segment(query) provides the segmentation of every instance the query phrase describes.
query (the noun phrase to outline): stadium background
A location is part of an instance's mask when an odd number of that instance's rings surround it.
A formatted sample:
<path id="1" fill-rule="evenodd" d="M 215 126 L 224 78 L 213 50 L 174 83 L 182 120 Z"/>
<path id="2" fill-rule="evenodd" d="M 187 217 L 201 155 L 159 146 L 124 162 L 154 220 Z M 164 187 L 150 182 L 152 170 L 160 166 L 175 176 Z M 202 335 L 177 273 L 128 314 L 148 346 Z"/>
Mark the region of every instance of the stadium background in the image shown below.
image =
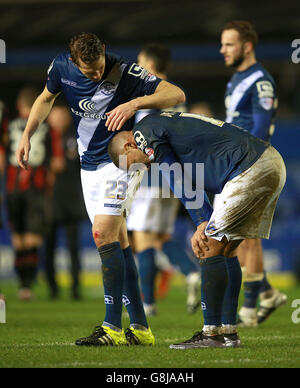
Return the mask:
<path id="1" fill-rule="evenodd" d="M 300 259 L 300 103 L 300 64 L 292 63 L 292 41 L 300 37 L 300 19 L 298 2 L 286 1 L 284 7 L 277 8 L 272 1 L 259 1 L 245 2 L 212 0 L 208 3 L 201 1 L 148 1 L 144 0 L 104 1 L 45 1 L 41 4 L 37 1 L 1 0 L 0 5 L 0 38 L 6 42 L 7 52 L 7 64 L 0 64 L 0 96 L 8 106 L 10 118 L 15 118 L 15 100 L 18 90 L 24 85 L 34 85 L 42 89 L 46 79 L 46 71 L 53 58 L 61 51 L 65 51 L 70 37 L 81 31 L 93 31 L 107 44 L 107 49 L 135 61 L 140 47 L 149 42 L 162 42 L 171 48 L 173 61 L 169 75 L 171 79 L 179 83 L 185 89 L 189 104 L 198 101 L 209 102 L 216 118 L 224 118 L 223 94 L 232 71 L 225 68 L 219 49 L 220 30 L 227 21 L 234 19 L 247 19 L 254 23 L 261 38 L 257 50 L 257 58 L 274 77 L 278 87 L 279 107 L 277 115 L 276 128 L 272 143 L 282 154 L 287 164 L 288 178 L 277 208 L 270 240 L 264 242 L 266 270 L 275 273 L 284 271 L 288 273 L 296 272 Z M 99 271 L 99 259 L 92 240 L 89 221 L 82 223 L 81 239 L 83 268 L 90 271 Z M 13 255 L 11 251 L 9 233 L 7 227 L 0 232 L 1 264 L 1 277 L 11 277 L 13 273 Z M 176 225 L 176 235 L 185 236 L 187 247 L 193 227 L 183 211 Z M 58 264 L 61 269 L 66 269 L 64 234 L 60 232 L 58 256 Z"/>

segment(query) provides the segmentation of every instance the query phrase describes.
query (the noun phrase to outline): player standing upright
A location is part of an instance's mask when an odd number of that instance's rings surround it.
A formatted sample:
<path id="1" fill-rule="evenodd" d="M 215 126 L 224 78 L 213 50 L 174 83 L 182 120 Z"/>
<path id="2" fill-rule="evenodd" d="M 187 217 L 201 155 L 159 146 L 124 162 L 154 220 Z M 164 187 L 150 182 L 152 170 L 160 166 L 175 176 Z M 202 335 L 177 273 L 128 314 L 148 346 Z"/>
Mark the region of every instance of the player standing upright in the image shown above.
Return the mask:
<path id="1" fill-rule="evenodd" d="M 5 158 L 4 139 L 4 132 L 8 131 L 7 130 L 7 127 L 8 121 L 6 109 L 4 104 L 0 99 L 0 230 L 2 227 L 2 192 L 3 190 L 2 183 L 4 179 L 5 163 Z M 1 288 L 0 291 L 0 299 L 6 299 L 3 297 L 5 296 L 1 294 Z M 1 251 L 0 253 L 0 267 L 1 265 Z"/>
<path id="2" fill-rule="evenodd" d="M 136 266 L 128 240 L 125 217 L 128 212 L 133 194 L 136 190 L 143 174 L 139 172 L 128 175 L 114 166 L 107 153 L 107 146 L 115 131 L 122 129 L 131 129 L 134 115 L 138 109 L 152 108 L 162 109 L 185 101 L 184 93 L 177 87 L 159 79 L 134 63 L 130 63 L 116 55 L 105 52 L 105 46 L 93 33 L 81 33 L 71 40 L 69 53 L 58 55 L 49 68 L 47 86 L 35 103 L 17 153 L 20 165 L 25 169 L 30 147 L 30 136 L 49 113 L 56 97 L 63 92 L 70 106 L 77 130 L 78 148 L 81 160 L 81 174 L 83 191 L 86 207 L 93 226 L 93 237 L 101 258 L 106 309 L 103 325 L 97 326 L 91 336 L 76 341 L 76 345 L 119 345 L 131 343 L 154 344 L 154 338 L 148 325 L 141 300 Z M 126 338 L 121 322 L 122 308 L 122 300 L 126 306 L 130 317 L 130 329 Z"/>
<path id="3" fill-rule="evenodd" d="M 70 274 L 72 278 L 72 299 L 80 299 L 80 253 L 79 249 L 80 243 L 80 222 L 85 218 L 85 212 L 81 186 L 80 183 L 80 163 L 77 148 L 77 141 L 70 111 L 68 107 L 64 105 L 55 105 L 52 109 L 48 118 L 48 123 L 56 135 L 56 145 L 61 151 L 61 157 L 56 159 L 52 166 L 52 177 L 53 183 L 49 195 L 48 207 L 53 211 L 48 211 L 47 228 L 47 232 L 45 240 L 45 271 L 50 291 L 51 298 L 55 298 L 59 297 L 59 287 L 56 280 L 55 272 L 55 251 L 57 240 L 57 229 L 62 226 L 65 230 L 68 253 L 70 257 Z"/>
<path id="4" fill-rule="evenodd" d="M 38 91 L 30 87 L 21 90 L 18 95 L 16 103 L 19 117 L 9 122 L 5 138 L 6 162 L 6 196 L 8 219 L 12 237 L 12 243 L 15 255 L 15 268 L 20 284 L 19 296 L 21 300 L 30 300 L 32 297 L 32 287 L 37 274 L 39 259 L 39 250 L 42 244 L 45 227 L 45 196 L 47 181 L 47 176 L 50 159 L 52 155 L 52 141 L 48 126 L 45 122 L 39 126 L 39 129 L 32 139 L 32 149 L 29 160 L 30 166 L 26 171 L 19 167 L 15 153 L 22 135 L 33 104 L 38 95 Z"/>
<path id="5" fill-rule="evenodd" d="M 2 217 L 1 210 L 2 200 L 1 202 L 2 196 L 2 180 L 4 176 L 5 164 L 5 158 L 4 139 L 4 135 L 7 131 L 8 120 L 6 110 L 4 103 L 0 100 L 0 229 L 2 226 Z"/>
<path id="6" fill-rule="evenodd" d="M 226 24 L 221 34 L 221 53 L 224 57 L 225 66 L 234 68 L 235 72 L 227 85 L 225 96 L 226 122 L 232 123 L 246 129 L 252 134 L 269 142 L 274 132 L 274 118 L 277 107 L 276 87 L 273 79 L 263 66 L 256 61 L 255 48 L 259 37 L 252 24 L 246 21 L 233 21 Z M 244 280 L 245 300 L 244 305 L 239 313 L 240 318 L 244 325 L 255 326 L 266 319 L 272 311 L 287 301 L 286 296 L 270 286 L 264 273 L 263 254 L 261 239 L 246 239 L 240 246 L 238 250 L 238 256 L 242 266 L 244 266 Z M 260 308 L 257 314 L 256 305 L 259 294 L 261 299 Z"/>

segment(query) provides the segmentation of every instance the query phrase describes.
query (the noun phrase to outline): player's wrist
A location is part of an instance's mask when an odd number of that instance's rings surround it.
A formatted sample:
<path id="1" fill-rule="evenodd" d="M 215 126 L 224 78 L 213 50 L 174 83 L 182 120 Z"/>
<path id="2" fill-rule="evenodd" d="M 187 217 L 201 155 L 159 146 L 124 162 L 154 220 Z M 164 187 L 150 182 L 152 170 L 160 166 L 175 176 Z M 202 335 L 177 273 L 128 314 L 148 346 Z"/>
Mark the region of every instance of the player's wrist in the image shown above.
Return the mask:
<path id="1" fill-rule="evenodd" d="M 34 132 L 29 130 L 27 130 L 25 129 L 22 136 L 22 142 L 29 142 Z"/>
<path id="2" fill-rule="evenodd" d="M 142 101 L 142 97 L 138 97 L 138 98 L 131 100 L 130 102 L 133 110 L 137 111 L 141 109 L 143 109 Z"/>

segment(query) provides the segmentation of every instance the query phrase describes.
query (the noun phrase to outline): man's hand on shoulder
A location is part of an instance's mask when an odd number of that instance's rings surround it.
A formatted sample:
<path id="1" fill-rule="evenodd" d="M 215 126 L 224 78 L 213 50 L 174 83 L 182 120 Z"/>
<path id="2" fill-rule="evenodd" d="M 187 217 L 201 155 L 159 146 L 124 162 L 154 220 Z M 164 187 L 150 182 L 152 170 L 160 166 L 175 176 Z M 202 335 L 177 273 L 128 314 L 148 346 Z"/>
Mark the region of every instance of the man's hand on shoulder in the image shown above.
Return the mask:
<path id="1" fill-rule="evenodd" d="M 137 110 L 136 105 L 133 100 L 132 100 L 128 102 L 120 105 L 115 108 L 109 112 L 105 113 L 108 117 L 106 124 L 105 124 L 109 132 L 110 131 L 116 131 L 120 130 L 127 120 L 128 120 L 132 117 L 133 117 Z"/>

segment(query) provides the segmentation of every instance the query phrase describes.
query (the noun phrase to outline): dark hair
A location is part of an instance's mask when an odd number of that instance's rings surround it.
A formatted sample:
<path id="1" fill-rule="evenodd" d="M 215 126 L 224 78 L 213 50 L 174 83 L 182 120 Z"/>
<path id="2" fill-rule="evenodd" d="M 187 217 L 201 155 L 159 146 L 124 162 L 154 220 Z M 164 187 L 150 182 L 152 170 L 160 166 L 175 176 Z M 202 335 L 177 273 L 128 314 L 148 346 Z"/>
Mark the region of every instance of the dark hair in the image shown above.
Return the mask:
<path id="1" fill-rule="evenodd" d="M 103 44 L 99 38 L 95 34 L 88 32 L 83 32 L 73 37 L 70 42 L 69 46 L 72 59 L 74 63 L 78 64 L 78 59 L 81 59 L 85 63 L 89 64 L 94 62 L 99 59 L 100 56 L 104 55 L 104 48 Z"/>
<path id="2" fill-rule="evenodd" d="M 121 131 L 114 135 L 110 141 L 108 145 L 108 153 L 113 163 L 119 168 L 119 158 L 124 152 L 124 145 L 128 139 L 129 135 L 129 131 Z"/>
<path id="3" fill-rule="evenodd" d="M 240 21 L 233 21 L 229 22 L 224 26 L 223 31 L 226 30 L 233 29 L 239 32 L 240 38 L 243 42 L 250 42 L 254 45 L 253 46 L 254 49 L 258 42 L 258 34 L 253 24 L 248 21 L 244 21 L 242 20 Z"/>
<path id="4" fill-rule="evenodd" d="M 165 73 L 167 71 L 169 63 L 171 59 L 171 54 L 169 48 L 163 45 L 159 44 L 148 44 L 142 48 L 140 52 L 144 53 L 146 56 L 154 61 L 157 72 L 161 73 Z"/>

